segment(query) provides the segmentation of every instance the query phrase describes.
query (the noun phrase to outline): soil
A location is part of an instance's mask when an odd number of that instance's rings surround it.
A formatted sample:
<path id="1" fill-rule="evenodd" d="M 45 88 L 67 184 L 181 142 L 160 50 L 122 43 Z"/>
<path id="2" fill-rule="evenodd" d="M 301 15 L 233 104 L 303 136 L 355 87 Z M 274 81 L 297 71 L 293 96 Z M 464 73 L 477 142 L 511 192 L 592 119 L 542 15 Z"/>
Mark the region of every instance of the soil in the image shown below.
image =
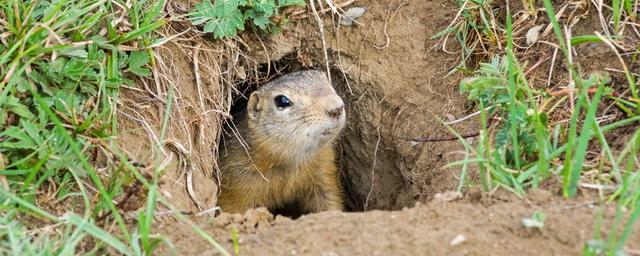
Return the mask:
<path id="1" fill-rule="evenodd" d="M 211 221 L 201 219 L 197 221 L 207 233 L 215 237 L 227 251 L 233 252 L 232 230 L 239 230 L 238 242 L 240 255 L 580 255 L 585 243 L 592 238 L 597 212 L 604 209 L 596 206 L 595 202 L 585 197 L 569 201 L 562 200 L 555 194 L 547 190 L 538 189 L 530 192 L 527 200 L 504 194 L 490 196 L 476 190 L 469 193 L 462 199 L 450 202 L 434 200 L 426 204 L 397 211 L 387 211 L 377 210 L 360 213 L 326 212 L 304 216 L 296 220 L 280 216 L 273 217 L 266 209 L 249 210 L 243 215 L 222 214 Z M 163 232 L 167 233 L 183 255 L 221 255 L 218 251 L 187 228 L 177 228 L 171 223 L 158 228 Z M 530 218 L 535 210 L 544 213 L 546 218 L 542 229 L 525 227 L 522 223 L 524 218 Z M 605 207 L 603 212 L 604 226 L 610 225 L 614 215 L 612 207 Z M 638 243 L 629 242 L 629 251 L 637 250 Z M 636 233 L 629 241 L 640 241 L 640 234 Z M 168 254 L 172 251 L 165 247 L 159 254 Z"/>
<path id="2" fill-rule="evenodd" d="M 280 216 L 274 217 L 263 209 L 252 210 L 244 215 L 223 214 L 212 219 L 192 218 L 196 223 L 228 249 L 232 248 L 230 231 L 233 226 L 240 230 L 240 250 L 243 255 L 423 255 L 463 254 L 468 255 L 577 255 L 587 240 L 592 238 L 599 200 L 584 196 L 574 200 L 563 200 L 555 189 L 530 191 L 528 200 L 499 192 L 492 195 L 471 190 L 462 198 L 447 203 L 435 198 L 439 194 L 456 189 L 460 169 L 442 167 L 460 158 L 462 148 L 457 141 L 415 143 L 415 139 L 451 136 L 442 122 L 460 119 L 475 111 L 459 91 L 460 73 L 448 74 L 460 60 L 457 51 L 455 39 L 451 37 L 443 52 L 442 41 L 430 38 L 449 26 L 458 9 L 456 1 L 443 0 L 427 1 L 422 0 L 390 1 L 360 0 L 351 5 L 368 9 L 355 26 L 338 26 L 337 18 L 328 13 L 323 17 L 330 72 L 334 85 L 346 104 L 348 124 L 339 144 L 341 171 L 350 212 L 329 212 L 307 215 L 295 220 Z M 316 21 L 312 18 L 291 22 L 281 34 L 265 37 L 249 32 L 227 42 L 212 42 L 210 37 L 189 33 L 186 39 L 172 41 L 156 51 L 163 79 L 155 85 L 145 85 L 146 91 L 167 96 L 172 87 L 177 98 L 169 123 L 165 151 L 151 150 L 156 143 L 165 106 L 150 93 L 126 92 L 123 97 L 132 109 L 121 116 L 121 144 L 126 145 L 132 158 L 144 160 L 160 155 L 166 160 L 167 172 L 162 178 L 161 192 L 176 209 L 190 213 L 214 210 L 218 191 L 216 180 L 216 159 L 221 125 L 249 90 L 279 74 L 300 69 L 325 69 L 323 45 Z M 179 255 L 214 255 L 217 251 L 196 235 L 189 226 L 174 222 L 169 218 L 158 218 L 157 229 L 173 241 Z M 538 44 L 518 54 L 532 64 L 551 55 L 553 51 Z M 535 211 L 544 212 L 548 218 L 542 230 L 526 228 L 520 222 Z M 453 125 L 462 135 L 476 132 L 480 126 L 475 118 Z M 531 73 L 537 84 L 545 83 L 551 65 L 542 65 Z M 167 9 L 179 14 L 193 5 L 194 0 L 170 2 Z M 175 21 L 165 33 L 176 34 L 190 28 L 189 22 Z M 575 31 L 597 31 L 600 25 L 595 18 L 590 18 Z M 585 60 L 580 66 L 588 70 L 604 70 L 606 62 Z M 557 86 L 565 77 L 559 71 L 552 79 L 552 87 Z M 612 206 L 605 206 L 605 224 L 612 219 Z M 457 236 L 467 238 L 456 245 L 451 245 Z M 637 230 L 630 241 L 640 241 Z M 170 254 L 170 248 L 163 248 L 160 254 Z M 639 243 L 630 242 L 631 249 L 637 249 Z M 591 53 L 590 48 L 576 50 Z M 522 43 L 524 31 L 517 39 Z"/>

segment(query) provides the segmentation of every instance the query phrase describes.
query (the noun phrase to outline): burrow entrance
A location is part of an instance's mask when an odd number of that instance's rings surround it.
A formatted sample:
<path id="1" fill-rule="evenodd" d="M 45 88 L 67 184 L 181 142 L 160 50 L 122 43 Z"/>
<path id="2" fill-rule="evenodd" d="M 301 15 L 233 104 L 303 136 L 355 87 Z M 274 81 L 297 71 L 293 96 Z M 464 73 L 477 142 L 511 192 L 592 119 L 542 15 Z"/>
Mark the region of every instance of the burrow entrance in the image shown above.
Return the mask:
<path id="1" fill-rule="evenodd" d="M 413 130 L 424 130 L 424 121 L 415 121 L 417 111 L 406 111 L 406 106 L 394 105 L 386 100 L 387 96 L 377 88 L 377 84 L 356 79 L 338 68 L 332 68 L 331 73 L 332 83 L 335 89 L 345 102 L 347 110 L 347 125 L 338 143 L 338 162 L 344 190 L 346 207 L 350 211 L 362 211 L 376 209 L 392 210 L 414 205 L 415 201 L 425 200 L 435 193 L 449 188 L 452 183 L 449 176 L 443 176 L 435 167 L 444 160 L 443 153 L 438 153 L 434 156 L 430 155 L 434 145 L 415 145 L 403 139 L 403 135 Z M 230 114 L 236 119 L 244 114 L 247 104 L 249 95 L 261 85 L 280 75 L 306 69 L 295 52 L 271 62 L 260 64 L 257 68 L 257 78 L 238 82 Z M 440 150 L 449 149 L 445 147 Z"/>
<path id="2" fill-rule="evenodd" d="M 230 113 L 232 118 L 225 121 L 224 128 L 226 134 L 231 128 L 230 121 L 242 119 L 248 103 L 249 96 L 262 85 L 282 75 L 292 72 L 311 69 L 303 66 L 298 60 L 296 53 L 290 53 L 278 60 L 273 61 L 269 63 L 262 63 L 257 68 L 257 77 L 249 80 L 244 80 L 237 83 L 236 86 L 237 91 L 233 97 Z M 338 141 L 338 158 L 341 180 L 345 195 L 345 203 L 348 211 L 360 211 L 364 209 L 360 205 L 362 201 L 358 196 L 357 190 L 361 192 L 362 188 L 355 187 L 350 175 L 350 172 L 344 169 L 353 164 L 346 163 L 349 158 L 345 156 L 344 152 L 352 147 L 346 146 L 345 142 L 347 139 L 343 134 Z M 336 70 L 331 70 L 332 84 L 340 96 L 344 95 L 346 87 L 346 82 L 343 76 Z M 292 217 L 298 217 L 301 213 L 294 211 L 295 205 L 291 205 L 274 213 Z M 224 138 L 221 138 L 220 148 L 219 152 L 223 152 L 224 142 Z M 348 118 L 347 126 L 349 126 L 354 122 Z"/>

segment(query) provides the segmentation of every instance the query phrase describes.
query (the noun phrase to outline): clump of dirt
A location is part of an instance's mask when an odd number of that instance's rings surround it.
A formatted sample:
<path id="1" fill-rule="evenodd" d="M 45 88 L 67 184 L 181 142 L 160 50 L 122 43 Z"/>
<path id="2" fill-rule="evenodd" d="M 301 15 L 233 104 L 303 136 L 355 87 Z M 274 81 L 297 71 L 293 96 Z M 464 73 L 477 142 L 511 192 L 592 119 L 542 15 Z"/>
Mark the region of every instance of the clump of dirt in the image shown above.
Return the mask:
<path id="1" fill-rule="evenodd" d="M 234 229 L 241 232 L 254 232 L 260 229 L 264 229 L 272 226 L 272 224 L 274 217 L 266 208 L 262 207 L 255 209 L 250 209 L 243 214 L 239 214 L 223 213 L 216 217 L 213 223 L 215 227 L 228 230 L 232 230 Z"/>

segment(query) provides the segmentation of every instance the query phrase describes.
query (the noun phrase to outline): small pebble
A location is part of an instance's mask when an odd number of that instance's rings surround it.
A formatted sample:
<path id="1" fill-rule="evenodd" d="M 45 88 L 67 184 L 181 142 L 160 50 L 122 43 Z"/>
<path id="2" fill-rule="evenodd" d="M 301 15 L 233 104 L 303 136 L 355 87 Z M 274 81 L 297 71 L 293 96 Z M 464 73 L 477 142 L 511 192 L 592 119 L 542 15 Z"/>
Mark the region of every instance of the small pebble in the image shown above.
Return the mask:
<path id="1" fill-rule="evenodd" d="M 465 242 L 467 239 L 464 235 L 460 234 L 458 234 L 452 241 L 451 239 L 450 245 L 452 246 L 456 246 L 461 244 Z"/>
<path id="2" fill-rule="evenodd" d="M 347 10 L 340 18 L 339 23 L 344 26 L 349 26 L 353 25 L 354 22 L 365 13 L 366 9 L 361 7 L 352 7 Z"/>
<path id="3" fill-rule="evenodd" d="M 544 25 L 539 25 L 529 29 L 526 35 L 526 39 L 527 45 L 531 45 L 535 43 L 539 40 L 539 36 L 540 32 Z"/>

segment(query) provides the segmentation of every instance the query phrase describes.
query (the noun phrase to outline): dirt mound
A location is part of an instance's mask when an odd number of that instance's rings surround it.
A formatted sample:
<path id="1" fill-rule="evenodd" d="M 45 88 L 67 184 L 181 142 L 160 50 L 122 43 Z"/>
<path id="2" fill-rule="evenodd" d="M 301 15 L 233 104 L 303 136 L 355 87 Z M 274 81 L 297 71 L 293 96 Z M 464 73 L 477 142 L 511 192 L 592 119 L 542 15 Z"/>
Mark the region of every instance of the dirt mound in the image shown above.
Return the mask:
<path id="1" fill-rule="evenodd" d="M 586 197 L 570 201 L 563 200 L 553 193 L 545 190 L 537 190 L 526 200 L 509 195 L 489 195 L 481 193 L 471 193 L 459 201 L 447 202 L 435 200 L 427 204 L 399 211 L 371 211 L 364 213 L 327 212 L 304 216 L 297 220 L 293 220 L 279 216 L 274 218 L 265 211 L 252 210 L 243 215 L 232 216 L 222 215 L 211 223 L 200 221 L 206 232 L 214 235 L 227 250 L 232 251 L 233 245 L 231 230 L 235 227 L 240 232 L 238 240 L 241 255 L 488 255 L 579 255 L 586 241 L 593 239 L 593 229 L 598 209 L 594 202 Z M 209 249 L 208 243 L 187 229 L 175 229 L 174 225 L 159 228 L 171 238 L 184 255 L 219 255 L 215 249 Z M 543 229 L 525 227 L 522 223 L 524 218 L 530 218 L 535 211 L 543 212 L 546 217 Z M 614 212 L 611 206 L 604 210 L 604 220 L 613 220 Z M 640 241 L 640 234 L 636 233 L 628 241 Z M 604 221 L 604 227 L 609 226 L 612 221 Z M 160 254 L 169 253 L 166 247 Z"/>

